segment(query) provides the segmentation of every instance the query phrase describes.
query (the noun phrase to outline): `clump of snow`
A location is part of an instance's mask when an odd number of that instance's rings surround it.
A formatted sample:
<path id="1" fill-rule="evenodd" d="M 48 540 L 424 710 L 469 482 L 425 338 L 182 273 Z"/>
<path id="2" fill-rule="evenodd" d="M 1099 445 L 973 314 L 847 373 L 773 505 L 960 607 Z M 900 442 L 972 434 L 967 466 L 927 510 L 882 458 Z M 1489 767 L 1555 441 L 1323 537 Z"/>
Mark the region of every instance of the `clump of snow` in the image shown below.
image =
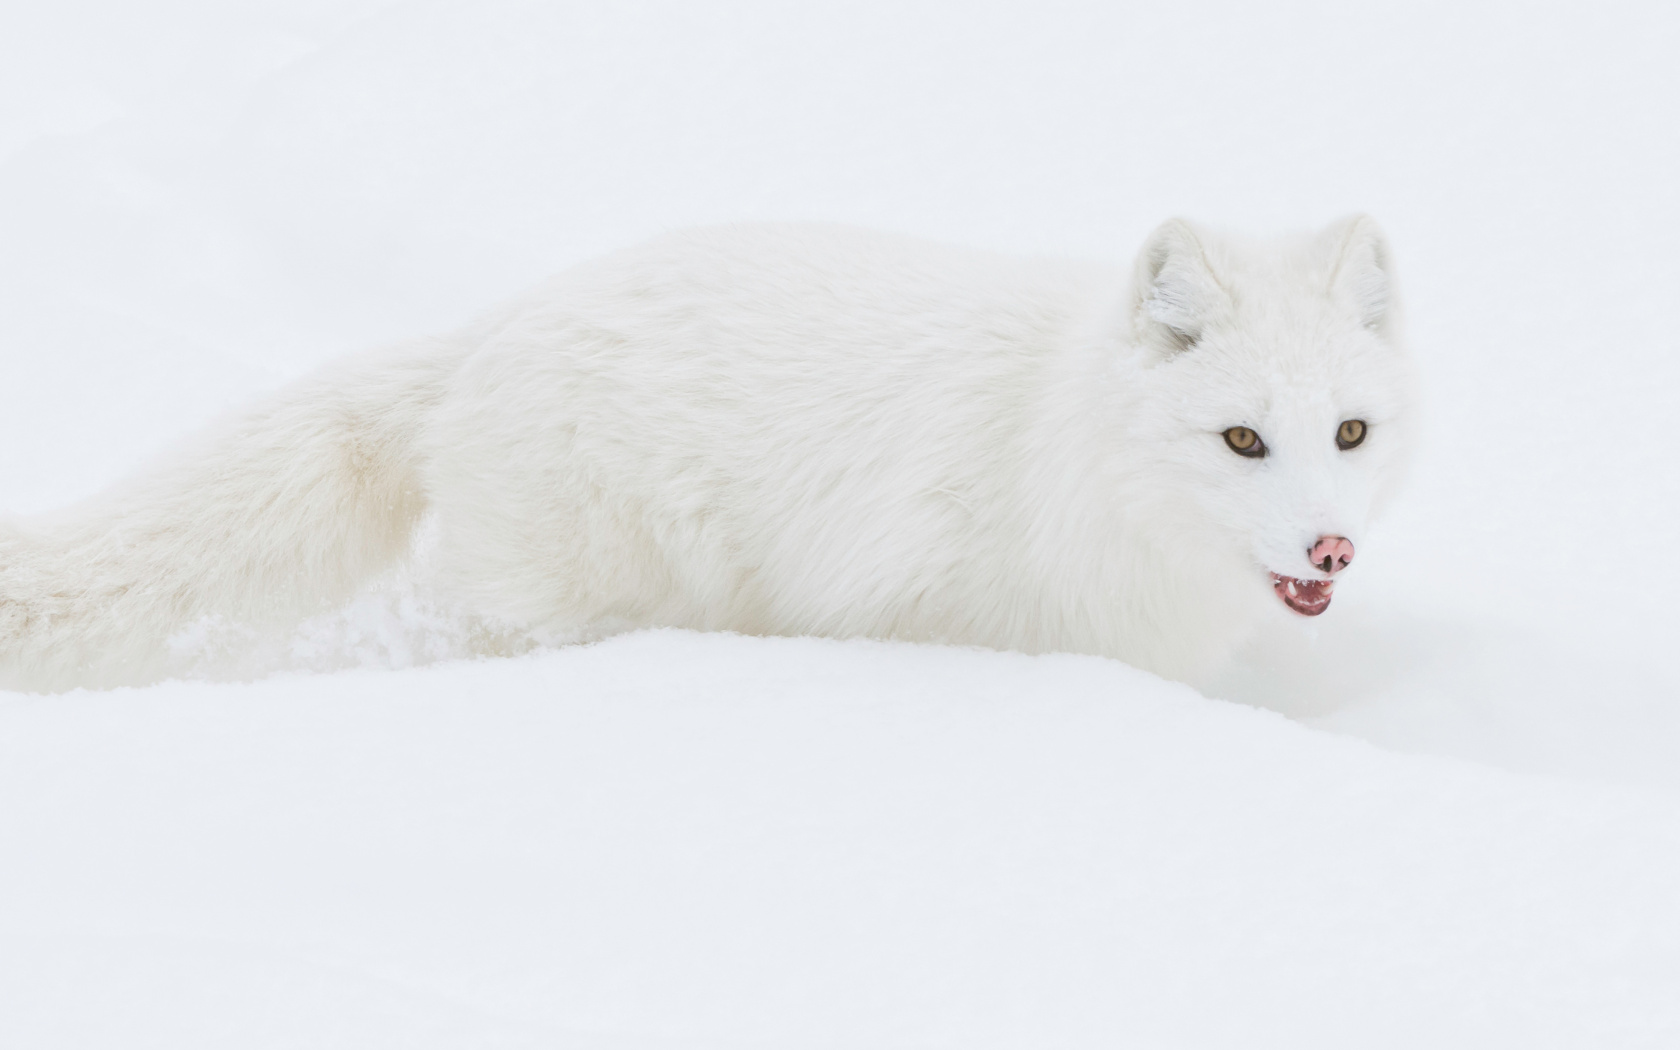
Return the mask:
<path id="1" fill-rule="evenodd" d="M 537 649 L 591 641 L 594 637 L 570 637 L 474 615 L 441 598 L 431 582 L 431 556 L 439 537 L 436 519 L 429 516 L 418 526 L 409 555 L 401 565 L 372 582 L 345 604 L 319 613 L 296 624 L 264 629 L 207 615 L 168 639 L 173 677 L 217 681 L 247 681 L 283 672 L 329 672 L 355 668 L 401 669 L 454 660 L 521 655 Z"/>
<path id="2" fill-rule="evenodd" d="M 505 0 L 76 3 L 9 13 L 0 69 L 0 511 L 37 512 L 97 491 L 203 422 L 337 354 L 448 327 L 560 267 L 675 225 L 749 218 L 830 218 L 1002 249 L 1124 259 L 1169 214 L 1265 233 L 1369 210 L 1390 234 L 1430 418 L 1411 493 L 1312 627 L 1266 632 L 1206 698 L 1110 662 L 878 645 L 655 633 L 568 647 L 497 635 L 506 659 L 466 659 L 484 639 L 402 577 L 275 640 L 206 622 L 176 641 L 188 680 L 137 691 L 0 698 L 0 1018 L 9 1041 L 28 1046 L 1163 1046 L 1672 1045 L 1680 1033 L 1679 675 L 1669 649 L 1680 628 L 1680 483 L 1669 433 L 1680 414 L 1680 348 L 1675 325 L 1680 20 L 1656 10 L 1492 6 L 992 5 L 954 17 L 948 5 L 551 5 Z"/>

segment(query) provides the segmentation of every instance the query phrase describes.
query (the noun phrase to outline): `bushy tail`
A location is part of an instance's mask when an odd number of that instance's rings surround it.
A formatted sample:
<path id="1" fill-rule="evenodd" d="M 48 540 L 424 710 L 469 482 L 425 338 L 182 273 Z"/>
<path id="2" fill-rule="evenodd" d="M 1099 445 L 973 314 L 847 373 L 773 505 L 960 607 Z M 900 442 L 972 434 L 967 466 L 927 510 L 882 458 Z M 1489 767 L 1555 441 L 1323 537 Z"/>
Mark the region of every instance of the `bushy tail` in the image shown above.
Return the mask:
<path id="1" fill-rule="evenodd" d="M 418 449 L 424 425 L 461 356 L 461 348 L 441 342 L 354 360 L 306 379 L 240 415 L 221 422 L 136 480 L 61 513 L 0 525 L 0 687 L 46 690 L 145 683 L 170 672 L 170 636 L 208 617 L 261 630 L 280 626 L 344 601 L 360 584 L 401 558 L 426 504 Z"/>

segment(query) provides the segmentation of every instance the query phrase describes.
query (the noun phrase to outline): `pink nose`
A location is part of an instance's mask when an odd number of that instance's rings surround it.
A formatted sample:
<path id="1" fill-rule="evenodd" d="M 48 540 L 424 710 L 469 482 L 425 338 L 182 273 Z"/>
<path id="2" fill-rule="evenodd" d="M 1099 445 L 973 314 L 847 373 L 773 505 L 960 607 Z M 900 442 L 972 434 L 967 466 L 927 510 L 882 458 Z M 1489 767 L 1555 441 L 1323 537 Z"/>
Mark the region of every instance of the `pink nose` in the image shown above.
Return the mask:
<path id="1" fill-rule="evenodd" d="M 1308 553 L 1308 560 L 1320 571 L 1332 575 L 1347 567 L 1354 559 L 1354 546 L 1347 538 L 1339 536 L 1324 536 L 1319 538 Z"/>

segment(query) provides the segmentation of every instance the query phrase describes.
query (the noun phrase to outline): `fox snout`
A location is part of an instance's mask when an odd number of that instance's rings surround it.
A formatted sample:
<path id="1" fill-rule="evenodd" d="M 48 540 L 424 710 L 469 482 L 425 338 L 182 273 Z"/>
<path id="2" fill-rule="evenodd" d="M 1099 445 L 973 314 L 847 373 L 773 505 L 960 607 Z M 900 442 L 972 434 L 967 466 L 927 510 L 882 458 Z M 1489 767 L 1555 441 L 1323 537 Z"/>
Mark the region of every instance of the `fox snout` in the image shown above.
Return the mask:
<path id="1" fill-rule="evenodd" d="M 1316 569 L 1330 575 L 1334 575 L 1350 565 L 1354 557 L 1354 547 L 1350 540 L 1341 536 L 1321 536 L 1307 552 L 1308 559 Z"/>

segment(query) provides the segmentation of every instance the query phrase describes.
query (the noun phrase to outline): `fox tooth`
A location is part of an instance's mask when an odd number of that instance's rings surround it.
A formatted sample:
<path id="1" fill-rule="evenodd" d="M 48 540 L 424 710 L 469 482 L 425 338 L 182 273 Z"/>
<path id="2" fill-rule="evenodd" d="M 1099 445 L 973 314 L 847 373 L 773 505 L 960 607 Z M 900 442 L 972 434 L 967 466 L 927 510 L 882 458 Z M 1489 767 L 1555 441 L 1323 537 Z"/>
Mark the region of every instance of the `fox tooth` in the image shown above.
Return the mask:
<path id="1" fill-rule="evenodd" d="M 1297 590 L 1294 582 L 1289 582 L 1287 585 L 1288 594 L 1293 597 L 1297 595 Z"/>

